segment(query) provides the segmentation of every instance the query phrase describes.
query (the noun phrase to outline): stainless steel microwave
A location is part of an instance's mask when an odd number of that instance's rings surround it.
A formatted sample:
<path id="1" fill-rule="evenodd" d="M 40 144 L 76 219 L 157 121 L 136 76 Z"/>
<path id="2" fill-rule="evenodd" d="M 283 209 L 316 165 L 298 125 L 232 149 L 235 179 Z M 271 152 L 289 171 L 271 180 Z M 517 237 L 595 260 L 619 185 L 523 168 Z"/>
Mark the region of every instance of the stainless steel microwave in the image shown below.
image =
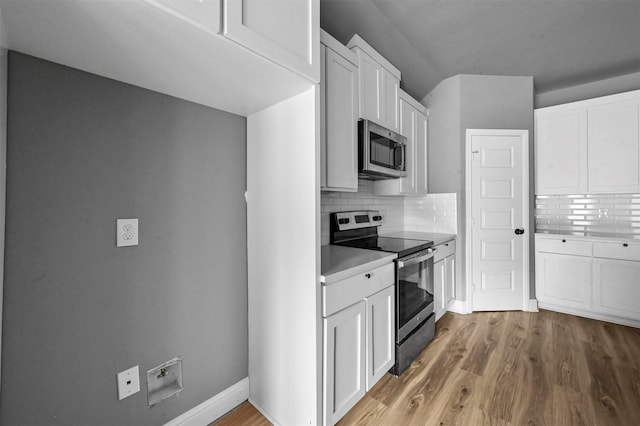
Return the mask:
<path id="1" fill-rule="evenodd" d="M 383 127 L 369 120 L 361 119 L 358 123 L 359 153 L 359 177 L 364 179 L 377 180 L 403 177 L 407 176 L 405 164 L 406 148 L 406 137 Z"/>

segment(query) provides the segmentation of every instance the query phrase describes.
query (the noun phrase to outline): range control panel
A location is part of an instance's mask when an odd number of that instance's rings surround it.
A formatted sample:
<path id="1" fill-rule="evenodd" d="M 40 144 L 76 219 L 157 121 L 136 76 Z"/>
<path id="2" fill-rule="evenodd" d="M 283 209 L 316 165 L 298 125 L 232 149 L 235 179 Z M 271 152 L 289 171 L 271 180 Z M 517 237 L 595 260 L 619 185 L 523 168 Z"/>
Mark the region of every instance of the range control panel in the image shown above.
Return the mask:
<path id="1" fill-rule="evenodd" d="M 374 226 L 381 226 L 383 223 L 383 218 L 379 211 L 351 211 L 347 212 L 337 212 L 333 214 L 337 230 L 341 231 L 353 229 L 357 229 Z"/>

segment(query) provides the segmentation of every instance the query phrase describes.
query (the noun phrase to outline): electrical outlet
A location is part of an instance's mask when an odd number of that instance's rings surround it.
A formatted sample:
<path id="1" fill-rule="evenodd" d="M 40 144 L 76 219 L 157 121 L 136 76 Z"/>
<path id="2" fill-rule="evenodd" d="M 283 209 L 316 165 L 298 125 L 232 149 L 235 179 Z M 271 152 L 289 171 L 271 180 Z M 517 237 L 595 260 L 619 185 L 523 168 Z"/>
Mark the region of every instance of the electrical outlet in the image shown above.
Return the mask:
<path id="1" fill-rule="evenodd" d="M 140 391 L 139 367 L 137 365 L 117 374 L 118 394 L 118 399 L 121 400 L 127 397 Z"/>
<path id="2" fill-rule="evenodd" d="M 116 237 L 117 247 L 133 246 L 138 245 L 138 218 L 133 218 L 131 219 L 116 219 Z"/>

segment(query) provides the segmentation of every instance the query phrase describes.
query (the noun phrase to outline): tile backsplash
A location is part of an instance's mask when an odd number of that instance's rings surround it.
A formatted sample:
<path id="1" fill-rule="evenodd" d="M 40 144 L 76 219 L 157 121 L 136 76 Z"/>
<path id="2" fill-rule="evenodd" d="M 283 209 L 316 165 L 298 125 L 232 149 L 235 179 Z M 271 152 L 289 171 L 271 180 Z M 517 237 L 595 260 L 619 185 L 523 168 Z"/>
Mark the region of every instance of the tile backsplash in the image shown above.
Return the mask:
<path id="1" fill-rule="evenodd" d="M 536 196 L 535 205 L 535 214 L 536 232 L 549 233 L 561 233 L 577 235 L 640 239 L 640 194 L 592 194 L 590 195 L 554 195 Z"/>
<path id="2" fill-rule="evenodd" d="M 379 231 L 381 233 L 387 233 L 399 231 L 441 232 L 456 233 L 457 224 L 456 215 L 456 194 L 430 194 L 424 197 L 400 196 L 377 196 L 373 194 L 373 182 L 368 180 L 359 180 L 358 193 L 321 191 L 321 245 L 329 244 L 330 238 L 330 213 L 334 212 L 356 210 L 379 210 L 384 218 L 384 223 Z"/>
<path id="3" fill-rule="evenodd" d="M 435 232 L 457 234 L 457 199 L 455 193 L 443 193 L 441 194 L 429 194 L 424 197 L 405 197 L 404 229 L 408 231 Z"/>

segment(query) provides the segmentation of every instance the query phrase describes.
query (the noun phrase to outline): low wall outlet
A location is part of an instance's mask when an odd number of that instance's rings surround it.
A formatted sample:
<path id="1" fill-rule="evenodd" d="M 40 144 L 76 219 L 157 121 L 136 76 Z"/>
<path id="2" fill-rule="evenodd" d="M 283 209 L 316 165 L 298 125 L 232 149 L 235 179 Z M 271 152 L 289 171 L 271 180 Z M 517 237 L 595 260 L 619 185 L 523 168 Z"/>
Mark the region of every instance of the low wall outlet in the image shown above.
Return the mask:
<path id="1" fill-rule="evenodd" d="M 138 245 L 138 218 L 132 218 L 130 219 L 116 219 L 116 239 L 117 247 L 134 246 Z"/>
<path id="2" fill-rule="evenodd" d="M 117 374 L 118 395 L 118 399 L 121 400 L 140 391 L 139 367 L 137 365 Z"/>

